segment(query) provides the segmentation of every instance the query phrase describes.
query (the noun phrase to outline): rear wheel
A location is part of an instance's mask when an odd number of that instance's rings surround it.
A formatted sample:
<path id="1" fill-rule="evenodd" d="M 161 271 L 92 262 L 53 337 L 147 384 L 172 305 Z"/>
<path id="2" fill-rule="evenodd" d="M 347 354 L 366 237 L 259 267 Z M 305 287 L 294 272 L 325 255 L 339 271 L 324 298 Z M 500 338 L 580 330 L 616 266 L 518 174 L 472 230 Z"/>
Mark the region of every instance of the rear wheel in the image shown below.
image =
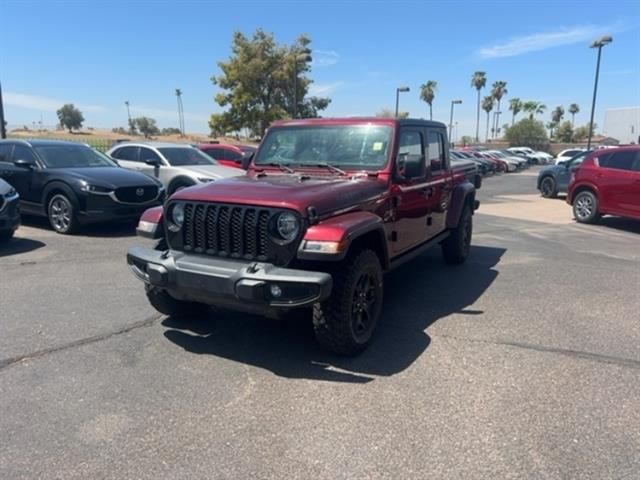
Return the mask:
<path id="1" fill-rule="evenodd" d="M 590 224 L 597 223 L 601 216 L 598 210 L 598 199 L 594 193 L 590 191 L 580 191 L 575 197 L 573 203 L 573 212 L 577 222 Z"/>
<path id="2" fill-rule="evenodd" d="M 540 189 L 541 195 L 545 198 L 556 198 L 558 191 L 556 182 L 554 178 L 550 176 L 545 176 L 540 184 Z"/>
<path id="3" fill-rule="evenodd" d="M 77 228 L 78 224 L 76 216 L 76 208 L 68 197 L 64 194 L 56 194 L 50 199 L 47 212 L 49 221 L 52 227 L 57 233 L 66 234 L 72 234 Z"/>
<path id="4" fill-rule="evenodd" d="M 473 225 L 472 218 L 472 212 L 470 206 L 466 205 L 463 210 L 457 227 L 452 230 L 449 236 L 442 243 L 442 252 L 446 263 L 451 264 L 459 264 L 464 263 L 469 254 L 471 245 Z"/>
<path id="5" fill-rule="evenodd" d="M 332 295 L 327 301 L 314 305 L 313 320 L 316 337 L 321 346 L 336 353 L 346 355 L 354 355 L 362 351 L 370 344 L 381 313 L 383 296 L 383 279 L 382 270 L 378 256 L 371 250 L 360 250 L 348 258 L 334 273 Z"/>

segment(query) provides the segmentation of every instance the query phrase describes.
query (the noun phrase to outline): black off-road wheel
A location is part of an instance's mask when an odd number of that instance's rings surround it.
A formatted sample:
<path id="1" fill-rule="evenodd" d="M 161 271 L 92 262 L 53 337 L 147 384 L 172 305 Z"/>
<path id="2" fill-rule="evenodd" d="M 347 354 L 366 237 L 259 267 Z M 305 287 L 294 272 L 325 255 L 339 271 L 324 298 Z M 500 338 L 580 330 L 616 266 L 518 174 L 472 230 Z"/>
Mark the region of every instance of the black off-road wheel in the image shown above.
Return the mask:
<path id="1" fill-rule="evenodd" d="M 550 176 L 545 176 L 542 180 L 540 184 L 540 190 L 542 197 L 547 198 L 556 198 L 558 193 L 557 184 L 554 178 Z"/>
<path id="2" fill-rule="evenodd" d="M 145 284 L 145 289 L 147 297 L 151 305 L 159 312 L 177 319 L 191 319 L 191 318 L 205 315 L 208 311 L 208 305 L 195 302 L 182 301 L 174 298 L 166 291 L 150 285 Z"/>
<path id="3" fill-rule="evenodd" d="M 595 194 L 590 191 L 586 190 L 578 193 L 573 200 L 573 211 L 575 219 L 580 223 L 593 224 L 597 223 L 601 217 L 598 208 L 598 200 Z"/>
<path id="4" fill-rule="evenodd" d="M 379 257 L 371 250 L 360 250 L 349 256 L 333 273 L 333 285 L 331 297 L 324 302 L 315 304 L 313 310 L 313 322 L 316 339 L 322 347 L 338 354 L 353 356 L 364 350 L 371 343 L 382 310 L 383 292 L 383 275 Z"/>
<path id="5" fill-rule="evenodd" d="M 70 198 L 64 194 L 60 193 L 54 195 L 49 201 L 47 208 L 48 219 L 52 227 L 57 233 L 64 234 L 70 234 L 77 230 L 78 222 L 76 215 L 76 207 Z"/>
<path id="6" fill-rule="evenodd" d="M 457 227 L 452 230 L 447 238 L 441 243 L 443 257 L 446 263 L 451 264 L 460 264 L 464 263 L 469 254 L 471 245 L 473 225 L 471 208 L 467 204 L 463 210 Z"/>

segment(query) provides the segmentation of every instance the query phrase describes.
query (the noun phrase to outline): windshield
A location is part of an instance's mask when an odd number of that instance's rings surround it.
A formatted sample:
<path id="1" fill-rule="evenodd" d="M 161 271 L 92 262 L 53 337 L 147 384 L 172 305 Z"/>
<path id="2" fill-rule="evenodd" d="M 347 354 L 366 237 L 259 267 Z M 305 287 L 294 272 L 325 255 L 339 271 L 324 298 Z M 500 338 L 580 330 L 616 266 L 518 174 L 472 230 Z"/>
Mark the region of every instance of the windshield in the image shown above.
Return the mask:
<path id="1" fill-rule="evenodd" d="M 105 155 L 85 145 L 42 145 L 34 147 L 39 156 L 48 168 L 75 168 L 98 167 L 117 167 L 117 165 Z"/>
<path id="2" fill-rule="evenodd" d="M 167 147 L 163 148 L 157 148 L 172 166 L 183 166 L 206 165 L 216 165 L 218 163 L 199 150 L 194 148 L 178 147 Z"/>
<path id="3" fill-rule="evenodd" d="M 270 130 L 256 159 L 255 164 L 260 165 L 279 164 L 301 166 L 313 166 L 321 164 L 330 164 L 341 168 L 354 169 L 380 169 L 387 163 L 391 140 L 392 128 L 388 126 L 366 125 L 342 125 L 327 127 L 283 127 Z"/>
<path id="4" fill-rule="evenodd" d="M 569 160 L 566 163 L 572 166 L 580 165 L 591 151 L 586 151 L 578 154 L 574 156 Z"/>

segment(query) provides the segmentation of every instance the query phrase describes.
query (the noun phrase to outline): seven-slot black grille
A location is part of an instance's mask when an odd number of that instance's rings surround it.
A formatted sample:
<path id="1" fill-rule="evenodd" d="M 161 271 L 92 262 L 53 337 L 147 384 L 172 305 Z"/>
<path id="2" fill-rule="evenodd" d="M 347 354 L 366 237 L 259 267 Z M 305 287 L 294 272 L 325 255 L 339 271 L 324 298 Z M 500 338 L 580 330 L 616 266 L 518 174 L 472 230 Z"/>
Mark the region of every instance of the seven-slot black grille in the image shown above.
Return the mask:
<path id="1" fill-rule="evenodd" d="M 119 201 L 127 203 L 143 203 L 148 202 L 156 198 L 158 194 L 158 187 L 154 186 L 146 186 L 142 187 L 123 187 L 115 189 L 115 196 Z"/>
<path id="2" fill-rule="evenodd" d="M 169 232 L 170 246 L 177 249 L 216 256 L 261 261 L 276 261 L 276 263 L 286 263 L 291 259 L 297 247 L 297 240 L 288 245 L 280 245 L 273 241 L 269 231 L 270 219 L 279 212 L 271 209 L 251 206 L 189 202 L 185 203 L 183 227 L 177 232 Z"/>

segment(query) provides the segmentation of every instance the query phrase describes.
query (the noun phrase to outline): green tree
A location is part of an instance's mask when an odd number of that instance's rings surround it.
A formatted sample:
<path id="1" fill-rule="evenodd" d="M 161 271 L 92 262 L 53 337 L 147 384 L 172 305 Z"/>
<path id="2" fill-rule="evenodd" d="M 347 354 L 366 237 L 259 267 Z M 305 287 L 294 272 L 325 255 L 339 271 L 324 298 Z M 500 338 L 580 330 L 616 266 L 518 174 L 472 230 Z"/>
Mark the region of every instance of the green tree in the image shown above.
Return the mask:
<path id="1" fill-rule="evenodd" d="M 562 119 L 563 119 L 565 112 L 564 108 L 561 106 L 557 106 L 552 112 L 551 116 L 554 123 L 559 124 Z"/>
<path id="2" fill-rule="evenodd" d="M 589 130 L 589 124 L 587 124 L 576 128 L 575 127 L 573 139 L 577 142 L 582 141 L 588 138 Z M 595 122 L 593 125 L 592 136 L 595 135 L 596 129 L 597 129 L 597 125 Z"/>
<path id="3" fill-rule="evenodd" d="M 568 110 L 572 117 L 571 124 L 573 129 L 574 126 L 574 124 L 575 114 L 577 114 L 580 110 L 579 105 L 575 103 L 572 103 L 569 107 L 569 109 Z"/>
<path id="4" fill-rule="evenodd" d="M 462 136 L 460 142 L 463 146 L 467 146 L 472 144 L 473 142 L 473 138 L 470 136 L 464 135 L 466 136 Z"/>
<path id="5" fill-rule="evenodd" d="M 476 142 L 479 142 L 479 125 L 480 119 L 481 97 L 481 91 L 486 85 L 486 72 L 480 71 L 476 71 L 472 76 L 471 82 L 471 86 L 477 90 L 477 113 L 476 132 L 476 136 L 475 138 Z"/>
<path id="6" fill-rule="evenodd" d="M 435 91 L 437 90 L 437 82 L 432 80 L 428 80 L 428 81 L 420 86 L 420 99 L 425 102 L 429 105 L 430 119 L 431 120 L 433 119 L 432 114 L 432 103 L 434 99 L 435 95 Z"/>
<path id="7" fill-rule="evenodd" d="M 487 116 L 486 127 L 486 132 L 485 141 L 488 141 L 489 137 L 490 112 L 493 110 L 494 104 L 494 97 L 491 95 L 485 96 L 482 102 L 482 109 L 486 112 Z"/>
<path id="8" fill-rule="evenodd" d="M 512 146 L 527 146 L 534 149 L 546 148 L 548 144 L 548 137 L 543 123 L 532 118 L 526 118 L 521 120 L 511 127 L 506 133 L 506 138 Z"/>
<path id="9" fill-rule="evenodd" d="M 500 105 L 502 97 L 508 92 L 507 87 L 507 82 L 503 81 L 495 81 L 492 86 L 491 94 L 497 103 L 497 112 L 501 112 L 500 111 Z M 495 120 L 493 129 L 496 136 L 498 132 L 499 114 L 500 113 L 496 113 Z"/>
<path id="10" fill-rule="evenodd" d="M 154 118 L 144 117 L 139 117 L 132 120 L 133 123 L 142 134 L 147 138 L 148 138 L 154 135 L 159 135 L 160 131 L 157 126 Z"/>
<path id="11" fill-rule="evenodd" d="M 523 111 L 529 114 L 529 119 L 534 119 L 534 115 L 543 114 L 547 107 L 540 102 L 534 101 L 525 101 L 522 107 Z"/>
<path id="12" fill-rule="evenodd" d="M 386 107 L 376 112 L 376 117 L 391 118 L 396 118 L 395 111 Z M 408 118 L 409 116 L 409 112 L 399 112 L 398 114 L 398 118 Z"/>
<path id="13" fill-rule="evenodd" d="M 60 124 L 63 128 L 67 128 L 71 134 L 73 129 L 80 129 L 84 120 L 82 112 L 72 104 L 66 104 L 56 111 Z"/>
<path id="14" fill-rule="evenodd" d="M 557 142 L 568 143 L 573 142 L 573 130 L 571 122 L 567 121 L 563 121 L 557 128 L 555 134 L 555 138 Z"/>
<path id="15" fill-rule="evenodd" d="M 329 105 L 331 99 L 314 97 L 306 98 L 312 80 L 306 76 L 310 69 L 310 57 L 301 60 L 301 52 L 307 51 L 311 42 L 309 37 L 302 35 L 291 45 L 279 45 L 273 35 L 258 29 L 250 39 L 240 32 L 234 32 L 231 49 L 232 53 L 229 59 L 218 63 L 221 73 L 210 80 L 222 90 L 214 99 L 219 106 L 226 108 L 225 112 L 211 115 L 209 123 L 213 135 L 218 135 L 247 128 L 257 135 L 262 136 L 270 123 L 276 120 L 290 117 L 296 104 L 300 116 L 316 116 Z"/>
<path id="16" fill-rule="evenodd" d="M 549 137 L 552 138 L 553 138 L 553 131 L 556 127 L 559 124 L 553 120 L 549 122 L 544 126 L 549 130 Z"/>
<path id="17" fill-rule="evenodd" d="M 512 113 L 512 120 L 511 124 L 512 126 L 515 122 L 515 118 L 518 113 L 523 110 L 522 109 L 523 104 L 522 101 L 518 98 L 512 98 L 509 102 L 509 109 Z"/>

